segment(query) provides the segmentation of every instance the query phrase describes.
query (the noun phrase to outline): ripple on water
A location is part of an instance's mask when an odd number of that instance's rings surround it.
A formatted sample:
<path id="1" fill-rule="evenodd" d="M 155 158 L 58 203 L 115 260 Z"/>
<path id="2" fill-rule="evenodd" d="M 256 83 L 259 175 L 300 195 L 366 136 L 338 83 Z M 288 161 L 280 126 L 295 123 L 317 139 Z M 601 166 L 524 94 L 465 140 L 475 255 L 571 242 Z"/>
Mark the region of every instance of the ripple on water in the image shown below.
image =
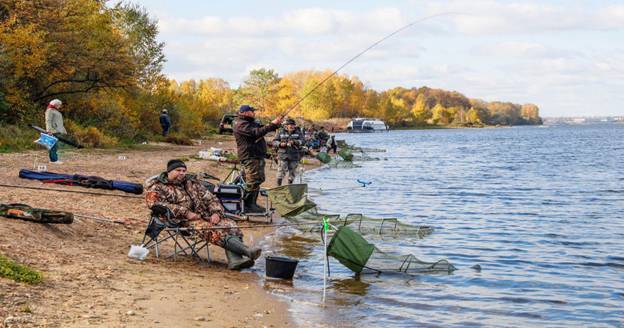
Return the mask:
<path id="1" fill-rule="evenodd" d="M 332 274 L 326 309 L 308 304 L 319 304 L 322 285 L 322 249 L 317 236 L 288 238 L 273 245 L 275 252 L 302 256 L 297 275 L 292 287 L 282 294 L 295 300 L 294 315 L 301 323 L 330 322 L 337 325 L 382 327 L 462 327 L 471 326 L 504 327 L 512 325 L 524 327 L 545 326 L 567 327 L 590 326 L 621 326 L 624 315 L 624 257 L 620 254 L 624 246 L 624 167 L 618 159 L 624 158 L 624 125 L 495 129 L 464 129 L 425 131 L 394 131 L 386 134 L 337 136 L 361 147 L 385 148 L 384 161 L 360 161 L 361 168 L 346 170 L 329 169 L 310 172 L 306 176 L 314 201 L 322 205 L 323 211 L 345 214 L 350 210 L 381 217 L 395 216 L 415 224 L 434 226 L 434 233 L 421 240 L 405 241 L 370 239 L 382 248 L 427 259 L 447 258 L 459 269 L 450 275 L 392 276 L 355 276 L 335 261 L 329 260 Z M 356 178 L 365 178 L 374 182 L 370 187 L 335 191 L 329 189 L 357 186 Z M 483 267 L 481 271 L 469 269 L 477 264 Z M 317 192 L 314 188 L 325 188 L 326 192 Z"/>

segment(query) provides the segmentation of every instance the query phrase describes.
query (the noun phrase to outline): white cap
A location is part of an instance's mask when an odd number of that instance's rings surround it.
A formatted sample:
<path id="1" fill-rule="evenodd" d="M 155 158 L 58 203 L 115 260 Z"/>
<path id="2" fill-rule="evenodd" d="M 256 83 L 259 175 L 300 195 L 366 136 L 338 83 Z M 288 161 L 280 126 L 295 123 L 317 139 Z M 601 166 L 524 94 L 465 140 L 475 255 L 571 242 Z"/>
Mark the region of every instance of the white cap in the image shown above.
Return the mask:
<path id="1" fill-rule="evenodd" d="M 58 99 L 53 99 L 55 100 L 50 101 L 49 106 L 56 108 L 57 108 L 61 107 L 62 103 L 62 101 Z"/>

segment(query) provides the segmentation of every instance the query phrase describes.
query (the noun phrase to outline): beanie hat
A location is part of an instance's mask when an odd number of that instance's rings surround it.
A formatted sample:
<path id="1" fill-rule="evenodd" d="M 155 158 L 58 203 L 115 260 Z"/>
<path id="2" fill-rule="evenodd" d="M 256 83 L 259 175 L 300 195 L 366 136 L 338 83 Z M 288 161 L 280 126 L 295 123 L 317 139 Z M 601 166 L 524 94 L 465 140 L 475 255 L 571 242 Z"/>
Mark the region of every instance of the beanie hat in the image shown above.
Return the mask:
<path id="1" fill-rule="evenodd" d="M 183 167 L 186 168 L 186 167 L 185 163 L 181 160 L 177 159 L 173 159 L 167 162 L 167 173 L 177 168 Z"/>

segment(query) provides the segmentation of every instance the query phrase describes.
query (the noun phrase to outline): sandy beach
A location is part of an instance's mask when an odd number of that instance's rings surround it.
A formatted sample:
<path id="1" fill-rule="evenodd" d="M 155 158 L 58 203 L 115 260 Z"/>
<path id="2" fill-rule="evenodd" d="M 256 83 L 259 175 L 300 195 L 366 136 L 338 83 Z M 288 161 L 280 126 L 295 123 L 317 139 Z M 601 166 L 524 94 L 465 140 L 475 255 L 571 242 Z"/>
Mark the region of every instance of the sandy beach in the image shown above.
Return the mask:
<path id="1" fill-rule="evenodd" d="M 130 260 L 127 255 L 130 245 L 140 243 L 148 217 L 148 212 L 143 199 L 136 197 L 114 197 L 0 187 L 0 203 L 25 203 L 35 207 L 68 211 L 82 215 L 111 218 L 125 223 L 109 223 L 86 218 L 76 218 L 72 225 L 46 225 L 4 218 L 0 219 L 0 253 L 43 272 L 44 282 L 33 286 L 0 278 L 0 325 L 13 326 L 85 327 L 89 326 L 134 327 L 282 327 L 294 325 L 285 303 L 272 296 L 260 286 L 258 275 L 252 272 L 234 272 L 226 269 L 223 250 L 215 245 L 210 248 L 213 263 L 201 265 L 191 258 L 156 259 L 152 252 L 145 261 Z M 75 150 L 66 148 L 61 154 L 62 165 L 47 164 L 47 153 L 42 150 L 0 155 L 2 183 L 15 185 L 98 192 L 120 195 L 132 195 L 116 191 L 94 190 L 56 185 L 44 185 L 37 181 L 20 179 L 17 174 L 21 168 L 31 169 L 38 164 L 46 164 L 51 172 L 84 174 L 141 183 L 147 178 L 164 170 L 165 163 L 172 158 L 186 158 L 190 172 L 205 172 L 221 178 L 226 176 L 232 165 L 205 160 L 191 159 L 198 151 L 216 147 L 234 151 L 235 145 L 232 136 L 217 136 L 194 146 L 177 146 L 168 144 L 148 145 L 134 149 Z M 245 231 L 245 242 L 258 241 L 271 230 L 267 228 Z M 274 185 L 276 171 L 267 165 L 267 180 L 264 187 Z"/>

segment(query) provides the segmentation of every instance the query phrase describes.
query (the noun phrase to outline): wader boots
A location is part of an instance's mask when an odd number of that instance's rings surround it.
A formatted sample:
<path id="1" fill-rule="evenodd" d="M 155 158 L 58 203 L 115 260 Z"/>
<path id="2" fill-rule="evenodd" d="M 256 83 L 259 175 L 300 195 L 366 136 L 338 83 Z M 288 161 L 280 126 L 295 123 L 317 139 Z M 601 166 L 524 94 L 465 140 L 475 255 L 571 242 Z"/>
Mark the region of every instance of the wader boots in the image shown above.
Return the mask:
<path id="1" fill-rule="evenodd" d="M 245 198 L 244 207 L 244 211 L 247 213 L 265 213 L 267 209 L 261 206 L 257 205 L 257 199 L 259 195 L 259 191 L 254 191 L 248 193 Z"/>
<path id="2" fill-rule="evenodd" d="M 255 247 L 249 248 L 236 236 L 231 235 L 226 238 L 224 248 L 226 250 L 226 254 L 228 262 L 228 269 L 235 270 L 239 270 L 251 267 L 255 264 L 255 260 L 261 255 L 261 249 Z"/>

